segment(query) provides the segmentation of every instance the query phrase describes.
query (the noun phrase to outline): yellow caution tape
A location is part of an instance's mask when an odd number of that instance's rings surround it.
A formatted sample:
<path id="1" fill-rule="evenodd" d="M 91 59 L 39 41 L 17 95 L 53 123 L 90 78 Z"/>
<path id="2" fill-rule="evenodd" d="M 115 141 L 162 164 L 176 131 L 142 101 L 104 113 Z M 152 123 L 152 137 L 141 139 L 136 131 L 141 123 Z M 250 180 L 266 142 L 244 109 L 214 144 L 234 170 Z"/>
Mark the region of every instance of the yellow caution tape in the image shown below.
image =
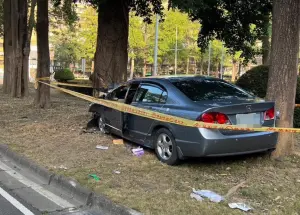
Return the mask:
<path id="1" fill-rule="evenodd" d="M 65 86 L 71 86 L 83 88 L 93 88 L 91 85 L 77 84 L 64 83 L 60 82 L 51 82 L 51 84 Z"/>
<path id="2" fill-rule="evenodd" d="M 103 100 L 105 99 L 99 99 L 89 96 L 73 91 L 56 86 L 45 82 L 39 81 L 39 82 L 61 91 L 90 102 L 99 104 L 122 112 L 129 113 L 139 116 L 159 121 L 171 123 L 183 126 L 191 127 L 212 129 L 231 130 L 245 131 L 262 132 L 283 132 L 296 133 L 300 133 L 300 129 L 293 128 L 265 127 L 245 127 L 234 125 L 214 124 L 195 121 L 174 116 L 152 111 L 141 108 L 134 107 L 130 105 L 117 102 L 113 101 Z"/>
<path id="3" fill-rule="evenodd" d="M 39 80 L 40 81 L 46 81 L 50 80 L 50 77 L 42 77 L 40 78 L 36 78 L 35 81 L 34 88 L 37 89 L 38 87 Z"/>
<path id="4" fill-rule="evenodd" d="M 50 82 L 55 85 L 67 86 L 71 86 L 83 88 L 94 88 L 90 85 L 84 84 L 74 84 L 68 83 L 58 82 L 54 81 L 56 82 Z M 34 86 L 36 90 L 38 87 L 38 82 L 41 81 L 46 81 L 50 80 L 50 77 L 43 77 L 41 78 L 37 78 L 36 77 Z"/>

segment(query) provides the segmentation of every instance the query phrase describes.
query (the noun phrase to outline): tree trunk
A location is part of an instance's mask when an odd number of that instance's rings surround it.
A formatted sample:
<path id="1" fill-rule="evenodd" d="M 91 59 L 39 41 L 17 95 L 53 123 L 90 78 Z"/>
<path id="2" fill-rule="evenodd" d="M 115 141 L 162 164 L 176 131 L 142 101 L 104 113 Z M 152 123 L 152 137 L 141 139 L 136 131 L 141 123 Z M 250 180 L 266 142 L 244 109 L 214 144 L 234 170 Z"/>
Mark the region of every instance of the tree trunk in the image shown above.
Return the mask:
<path id="1" fill-rule="evenodd" d="M 147 63 L 146 59 L 144 59 L 144 63 L 143 72 L 143 77 L 145 77 L 147 72 Z"/>
<path id="2" fill-rule="evenodd" d="M 238 64 L 238 73 L 236 77 L 237 80 L 241 75 L 242 68 L 242 64 L 240 61 Z"/>
<path id="3" fill-rule="evenodd" d="M 98 89 L 102 87 L 107 87 L 111 84 L 118 84 L 127 80 L 127 70 L 128 50 L 127 52 L 128 45 L 129 23 L 129 0 L 111 0 L 107 1 L 103 1 L 99 6 L 98 10 L 98 23 L 97 44 L 95 56 L 95 66 L 93 86 L 94 88 Z"/>
<path id="4" fill-rule="evenodd" d="M 262 64 L 265 65 L 269 65 L 270 59 L 270 36 L 269 34 L 270 20 L 269 21 L 270 17 L 268 16 L 267 15 L 264 19 L 264 29 L 265 35 L 261 38 L 262 42 Z"/>
<path id="5" fill-rule="evenodd" d="M 131 68 L 130 73 L 130 79 L 133 79 L 135 66 L 135 61 L 133 56 L 131 59 L 131 63 L 130 70 Z"/>
<path id="6" fill-rule="evenodd" d="M 25 42 L 27 37 L 27 19 L 28 5 L 27 1 L 21 0 L 13 0 L 9 1 L 5 1 L 5 8 L 8 12 L 5 12 L 5 40 L 4 44 L 5 56 L 4 86 L 4 93 L 10 93 L 12 97 L 17 97 L 19 98 L 28 95 L 28 61 L 24 61 L 23 50 L 25 46 Z M 24 71 L 24 65 L 27 67 Z"/>
<path id="7" fill-rule="evenodd" d="M 200 61 L 200 75 L 203 75 L 203 69 L 204 63 L 204 59 L 203 54 Z"/>
<path id="8" fill-rule="evenodd" d="M 12 60 L 14 59 L 12 49 L 12 43 L 11 14 L 11 0 L 5 0 L 4 3 L 4 54 L 4 72 L 3 89 L 4 93 L 10 93 L 11 77 L 11 72 L 12 74 L 11 68 Z"/>
<path id="9" fill-rule="evenodd" d="M 146 58 L 148 50 L 147 48 L 148 36 L 147 31 L 148 33 L 148 27 L 146 23 L 144 23 L 144 41 L 146 45 L 146 47 L 144 49 L 144 57 L 143 62 L 144 60 L 143 73 L 143 77 L 146 77 L 147 71 L 147 62 Z"/>
<path id="10" fill-rule="evenodd" d="M 23 53 L 23 60 L 22 67 L 23 65 L 22 72 L 22 79 L 23 83 L 22 84 L 22 88 L 23 96 L 28 96 L 28 89 L 29 71 L 29 64 L 30 46 L 31 42 L 32 32 L 34 25 L 35 10 L 36 4 L 36 0 L 31 0 L 31 5 L 29 19 L 27 27 L 27 34 L 23 36 L 26 36 L 24 44 Z"/>
<path id="11" fill-rule="evenodd" d="M 190 61 L 189 57 L 187 57 L 187 60 L 186 71 L 187 76 L 189 73 L 189 59 Z"/>
<path id="12" fill-rule="evenodd" d="M 298 59 L 299 43 L 299 17 L 300 2 L 293 0 L 273 0 L 273 22 L 272 29 L 271 64 L 269 74 L 267 94 L 267 99 L 276 102 L 276 110 L 280 112 L 280 119 L 278 122 L 278 127 L 293 127 L 293 116 L 294 112 L 296 88 Z M 292 133 L 280 133 L 276 150 L 273 154 L 274 159 L 291 153 L 294 146 L 294 138 Z"/>
<path id="13" fill-rule="evenodd" d="M 37 41 L 38 57 L 37 74 L 37 78 L 50 77 L 50 65 L 49 42 L 49 29 L 48 6 L 48 0 L 37 0 L 37 22 L 36 26 L 37 32 Z M 39 83 L 38 88 L 36 94 L 35 104 L 42 108 L 46 108 L 50 107 L 50 87 L 44 84 Z"/>
<path id="14" fill-rule="evenodd" d="M 232 71 L 232 76 L 231 81 L 234 82 L 236 81 L 237 69 L 237 61 L 235 60 L 233 60 Z"/>

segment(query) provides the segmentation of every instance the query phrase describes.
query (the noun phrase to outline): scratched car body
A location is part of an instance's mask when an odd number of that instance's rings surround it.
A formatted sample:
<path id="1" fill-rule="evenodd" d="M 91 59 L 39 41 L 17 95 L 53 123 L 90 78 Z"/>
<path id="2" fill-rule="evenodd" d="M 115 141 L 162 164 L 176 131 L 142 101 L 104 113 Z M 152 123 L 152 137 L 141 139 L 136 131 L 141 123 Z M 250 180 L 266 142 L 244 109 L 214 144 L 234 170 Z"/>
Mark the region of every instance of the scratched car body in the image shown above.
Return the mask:
<path id="1" fill-rule="evenodd" d="M 107 94 L 104 99 L 110 100 L 153 111 L 197 121 L 209 123 L 246 126 L 250 127 L 257 126 L 274 127 L 276 118 L 274 107 L 274 102 L 267 102 L 258 98 L 238 87 L 220 79 L 198 76 L 175 76 L 171 77 L 154 77 L 135 79 L 121 85 Z M 100 130 L 105 133 L 112 133 L 141 145 L 154 149 L 159 160 L 168 164 L 172 165 L 185 158 L 190 157 L 223 156 L 245 154 L 268 151 L 275 149 L 277 141 L 277 133 L 273 132 L 257 132 L 229 130 L 218 130 L 202 128 L 187 127 L 175 124 L 163 122 L 127 113 L 123 113 L 117 110 L 96 104 L 91 104 L 89 111 L 93 113 Z"/>

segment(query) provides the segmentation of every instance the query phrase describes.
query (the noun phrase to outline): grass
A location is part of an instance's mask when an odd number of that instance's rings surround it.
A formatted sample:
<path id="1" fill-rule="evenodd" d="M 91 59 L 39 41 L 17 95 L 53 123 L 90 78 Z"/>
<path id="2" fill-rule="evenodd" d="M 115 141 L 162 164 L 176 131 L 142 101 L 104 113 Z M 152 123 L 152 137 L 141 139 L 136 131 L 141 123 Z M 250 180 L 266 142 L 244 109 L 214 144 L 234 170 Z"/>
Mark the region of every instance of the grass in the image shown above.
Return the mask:
<path id="1" fill-rule="evenodd" d="M 227 202 L 244 202 L 255 209 L 248 214 L 298 214 L 300 210 L 300 157 L 296 155 L 287 157 L 281 161 L 270 160 L 266 155 L 243 156 L 231 158 L 207 159 L 199 159 L 187 160 L 179 166 L 173 167 L 167 166 L 159 162 L 152 151 L 147 150 L 144 156 L 140 158 L 135 157 L 131 154 L 130 149 L 137 146 L 127 142 L 123 145 L 113 145 L 112 141 L 114 137 L 101 135 L 97 132 L 85 132 L 84 128 L 91 115 L 87 111 L 89 103 L 54 91 L 51 92 L 52 106 L 49 110 L 36 109 L 32 104 L 34 95 L 32 90 L 29 98 L 23 100 L 10 98 L 2 93 L 0 88 L 0 141 L 9 145 L 13 150 L 26 156 L 50 170 L 75 179 L 83 185 L 107 196 L 115 202 L 132 208 L 147 214 L 207 214 L 211 215 L 218 214 L 243 214 L 243 212 L 228 207 Z M 191 189 L 208 189 L 224 195 L 233 187 L 241 183 L 242 181 L 246 181 L 245 185 L 232 194 L 224 203 L 213 203 L 208 201 L 198 202 L 190 198 Z M 88 177 L 89 174 L 96 174 L 102 179 L 98 182 Z M 108 150 L 95 150 L 96 145 L 110 146 Z M 114 174 L 115 170 L 120 170 L 121 174 Z M 68 169 L 60 168 L 61 164 Z"/>

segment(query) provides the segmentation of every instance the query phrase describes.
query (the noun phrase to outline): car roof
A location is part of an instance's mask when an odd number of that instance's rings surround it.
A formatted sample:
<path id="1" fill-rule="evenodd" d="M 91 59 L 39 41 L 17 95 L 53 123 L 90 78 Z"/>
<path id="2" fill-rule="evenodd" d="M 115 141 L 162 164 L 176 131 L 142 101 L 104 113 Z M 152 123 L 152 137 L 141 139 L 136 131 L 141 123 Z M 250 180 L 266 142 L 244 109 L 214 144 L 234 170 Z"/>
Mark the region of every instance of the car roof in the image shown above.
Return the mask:
<path id="1" fill-rule="evenodd" d="M 178 81 L 191 80 L 197 78 L 197 79 L 210 80 L 222 80 L 217 78 L 207 76 L 193 75 L 178 75 L 174 76 L 175 75 L 171 76 L 152 76 L 139 78 L 135 78 L 129 81 L 151 81 L 160 82 L 164 80 L 169 80 L 167 81 L 174 82 Z"/>

